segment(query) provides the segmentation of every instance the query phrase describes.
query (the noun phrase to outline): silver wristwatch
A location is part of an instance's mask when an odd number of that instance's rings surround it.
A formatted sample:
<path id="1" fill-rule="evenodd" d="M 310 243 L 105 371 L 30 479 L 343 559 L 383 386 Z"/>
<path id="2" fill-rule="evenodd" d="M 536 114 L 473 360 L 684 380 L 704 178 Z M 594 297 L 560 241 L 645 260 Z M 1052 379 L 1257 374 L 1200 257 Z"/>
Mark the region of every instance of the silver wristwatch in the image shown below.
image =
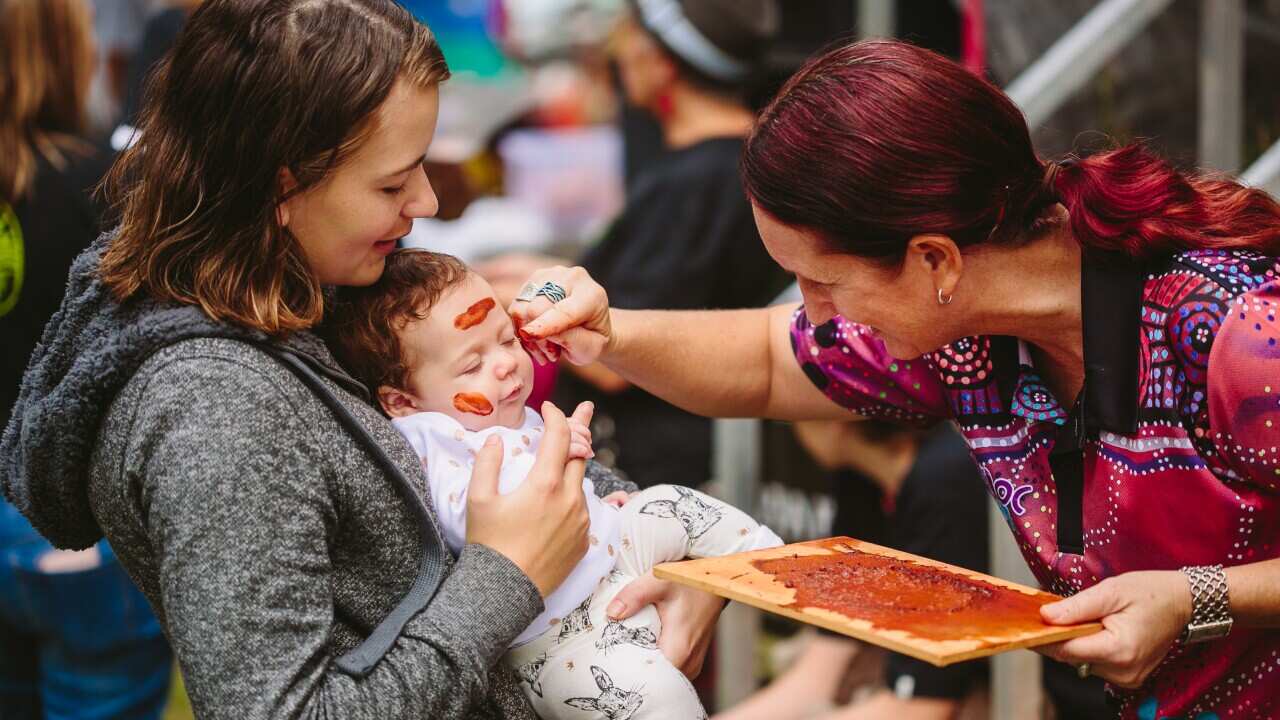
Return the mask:
<path id="1" fill-rule="evenodd" d="M 1227 581 L 1223 566 L 1219 564 L 1206 566 L 1185 566 L 1180 569 L 1187 576 L 1192 596 L 1192 613 L 1191 618 L 1180 639 L 1183 644 L 1191 644 L 1219 638 L 1228 635 L 1234 623 L 1230 612 Z"/>

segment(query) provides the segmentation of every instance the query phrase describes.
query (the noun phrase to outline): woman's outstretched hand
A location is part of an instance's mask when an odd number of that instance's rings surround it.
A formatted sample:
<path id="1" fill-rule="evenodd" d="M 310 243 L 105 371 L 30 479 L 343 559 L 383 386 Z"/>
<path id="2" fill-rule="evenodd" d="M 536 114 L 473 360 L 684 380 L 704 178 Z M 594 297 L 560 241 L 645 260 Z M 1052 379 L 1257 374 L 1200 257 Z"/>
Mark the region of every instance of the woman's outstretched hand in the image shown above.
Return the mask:
<path id="1" fill-rule="evenodd" d="M 606 613 L 611 619 L 620 620 L 628 618 L 651 603 L 658 612 L 661 628 L 658 644 L 665 657 L 691 679 L 700 675 L 707 650 L 713 637 L 717 620 L 725 604 L 724 600 L 708 593 L 667 581 L 658 580 L 650 573 L 631 582 L 618 593 L 607 608 Z"/>
<path id="2" fill-rule="evenodd" d="M 1177 571 L 1142 571 L 1121 574 L 1107 579 L 1067 599 L 1043 606 L 1041 610 L 1044 621 L 1054 624 L 1071 624 L 1099 621 L 1105 626 L 1101 632 L 1038 648 L 1038 652 L 1061 662 L 1077 665 L 1089 663 L 1090 672 L 1120 687 L 1135 688 L 1141 685 L 1164 658 L 1189 621 L 1191 614 L 1191 596 L 1186 576 Z"/>
<path id="3" fill-rule="evenodd" d="M 499 477 L 504 451 L 501 441 L 496 435 L 489 438 L 477 456 L 468 493 L 467 522 L 467 543 L 483 544 L 507 557 L 530 578 L 544 598 L 559 586 L 585 554 L 588 546 L 589 516 L 582 484 L 585 471 L 585 460 L 570 458 L 571 433 L 568 421 L 562 412 L 551 403 L 544 403 L 541 409 L 546 428 L 533 467 L 524 483 L 507 496 L 499 494 Z M 588 427 L 591 418 L 592 406 L 584 402 L 574 413 L 575 422 Z"/>
<path id="4" fill-rule="evenodd" d="M 540 363 L 555 362 L 563 356 L 576 365 L 586 365 L 596 361 L 614 342 L 607 293 L 583 268 L 557 266 L 534 272 L 523 287 L 535 290 L 550 281 L 564 289 L 566 297 L 555 304 L 543 295 L 529 300 L 515 300 L 508 308 L 526 348 Z"/>

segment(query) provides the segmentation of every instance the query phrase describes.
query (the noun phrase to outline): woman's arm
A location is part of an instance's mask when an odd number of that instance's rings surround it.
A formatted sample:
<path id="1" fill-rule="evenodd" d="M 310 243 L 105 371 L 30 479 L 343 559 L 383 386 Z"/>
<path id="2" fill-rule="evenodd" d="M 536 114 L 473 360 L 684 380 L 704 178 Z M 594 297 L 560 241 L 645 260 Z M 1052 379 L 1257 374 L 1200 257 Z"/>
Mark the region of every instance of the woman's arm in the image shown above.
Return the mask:
<path id="1" fill-rule="evenodd" d="M 603 362 L 631 382 L 673 404 L 700 415 L 716 417 L 766 417 L 780 419 L 857 419 L 823 395 L 803 373 L 790 347 L 790 320 L 797 307 L 789 305 L 758 309 L 719 311 L 610 311 L 614 337 L 602 357 Z"/>
<path id="2" fill-rule="evenodd" d="M 572 373 L 585 382 L 608 395 L 616 395 L 632 387 L 631 383 L 601 362 L 597 362 L 584 365 L 577 365 L 570 362 L 561 367 Z"/>
<path id="3" fill-rule="evenodd" d="M 1244 627 L 1271 628 L 1280 628 L 1280 559 L 1273 559 L 1226 569 L 1230 610 L 1235 622 Z"/>
<path id="4" fill-rule="evenodd" d="M 513 638 L 542 610 L 541 596 L 535 583 L 508 557 L 482 544 L 468 544 L 430 605 L 407 623 L 395 645 L 366 678 L 355 678 L 338 671 L 330 643 L 335 625 L 330 546 L 342 520 L 326 482 L 322 446 L 293 411 L 290 397 L 264 375 L 234 362 L 205 359 L 173 362 L 153 375 L 150 387 L 182 388 L 182 392 L 145 392 L 139 403 L 128 453 L 145 457 L 138 488 L 150 547 L 156 559 L 162 613 L 198 715 L 247 719 L 277 717 L 471 718 L 488 695 L 491 672 Z"/>
<path id="5" fill-rule="evenodd" d="M 730 311 L 634 311 L 609 309 L 607 293 L 581 268 L 554 267 L 534 273 L 528 282 L 536 287 L 551 280 L 564 288 L 569 296 L 554 306 L 544 297 L 512 303 L 510 311 L 536 346 L 552 356 L 562 355 L 575 364 L 588 364 L 598 359 L 632 383 L 688 411 L 712 417 L 770 417 L 782 419 L 850 419 L 850 414 L 821 394 L 801 370 L 790 348 L 790 319 L 796 306 Z"/>

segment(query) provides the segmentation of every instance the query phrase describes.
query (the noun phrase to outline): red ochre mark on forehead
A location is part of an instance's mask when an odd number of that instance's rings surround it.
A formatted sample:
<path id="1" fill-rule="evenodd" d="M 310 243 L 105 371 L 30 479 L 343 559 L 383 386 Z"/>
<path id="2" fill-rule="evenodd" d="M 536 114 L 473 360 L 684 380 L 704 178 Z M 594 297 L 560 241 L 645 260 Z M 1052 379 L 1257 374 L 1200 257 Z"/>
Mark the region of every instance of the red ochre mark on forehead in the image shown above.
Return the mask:
<path id="1" fill-rule="evenodd" d="M 493 411 L 493 407 L 486 397 L 479 393 L 469 392 L 467 393 L 459 393 L 454 396 L 453 401 L 454 407 L 461 412 L 475 414 L 483 416 L 490 415 Z"/>
<path id="2" fill-rule="evenodd" d="M 455 328 L 462 330 L 466 330 L 484 322 L 488 314 L 496 305 L 495 300 L 491 297 L 476 302 L 455 318 L 454 323 Z"/>

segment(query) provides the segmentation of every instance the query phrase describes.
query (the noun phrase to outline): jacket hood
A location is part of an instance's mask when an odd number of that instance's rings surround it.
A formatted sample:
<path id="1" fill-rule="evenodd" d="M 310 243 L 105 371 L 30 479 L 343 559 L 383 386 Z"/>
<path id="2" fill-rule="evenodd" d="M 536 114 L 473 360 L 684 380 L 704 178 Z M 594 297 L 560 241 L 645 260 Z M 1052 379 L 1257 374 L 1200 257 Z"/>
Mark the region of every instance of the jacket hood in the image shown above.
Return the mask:
<path id="1" fill-rule="evenodd" d="M 99 260 L 115 233 L 105 233 L 73 262 L 61 308 L 49 321 L 27 367 L 17 401 L 0 440 L 0 489 L 42 535 L 59 548 L 87 548 L 103 536 L 87 501 L 90 469 L 99 429 L 116 395 L 150 356 L 162 348 L 191 338 L 214 337 L 264 343 L 268 338 L 263 332 L 215 321 L 196 306 L 161 302 L 138 296 L 120 304 L 98 277 Z M 310 333 L 298 333 L 284 344 L 295 352 L 311 356 L 312 364 L 322 364 L 330 375 L 341 375 L 321 341 Z"/>

